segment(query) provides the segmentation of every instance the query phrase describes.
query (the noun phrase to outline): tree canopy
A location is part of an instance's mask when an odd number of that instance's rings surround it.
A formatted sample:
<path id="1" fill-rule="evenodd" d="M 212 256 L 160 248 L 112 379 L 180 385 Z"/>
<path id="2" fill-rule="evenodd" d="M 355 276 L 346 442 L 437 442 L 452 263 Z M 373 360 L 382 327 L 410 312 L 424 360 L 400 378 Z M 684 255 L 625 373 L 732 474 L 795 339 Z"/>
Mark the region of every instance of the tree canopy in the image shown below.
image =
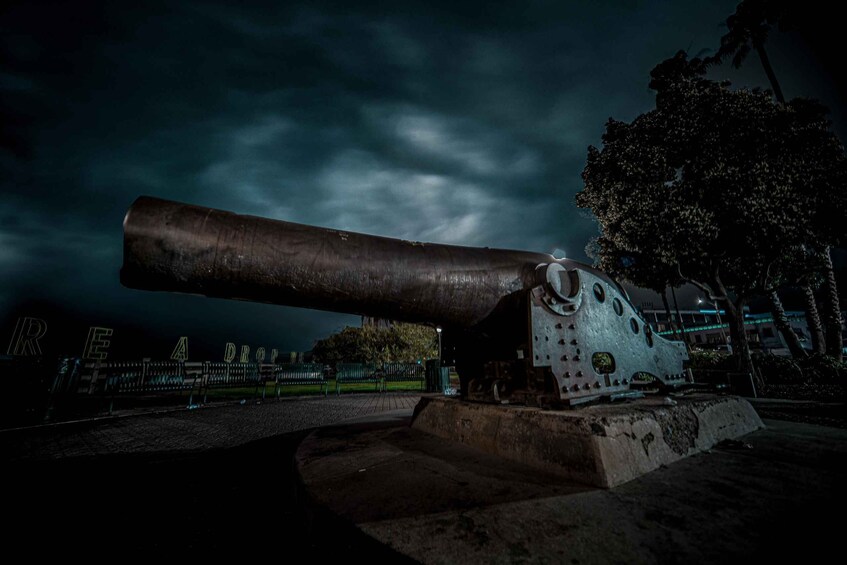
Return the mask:
<path id="1" fill-rule="evenodd" d="M 787 259 L 799 249 L 826 245 L 843 236 L 844 222 L 829 222 L 845 210 L 843 189 L 847 167 L 843 147 L 829 128 L 825 109 L 813 100 L 795 99 L 783 104 L 776 103 L 766 91 L 731 89 L 729 83 L 706 80 L 704 63 L 681 52 L 652 70 L 650 87 L 657 91 L 656 108 L 628 123 L 608 120 L 601 150 L 590 146 L 583 176 L 584 188 L 577 196 L 578 206 L 592 209 L 602 229 L 597 245 L 601 264 L 622 278 L 644 285 L 645 274 L 663 279 L 673 270 L 680 280 L 691 282 L 726 304 L 731 317 L 738 317 L 747 298 L 771 290 L 795 261 Z M 743 326 L 739 323 L 731 328 L 734 343 L 747 355 Z"/>
<path id="2" fill-rule="evenodd" d="M 313 349 L 314 358 L 322 363 L 333 364 L 340 362 L 367 363 L 406 362 L 415 362 L 437 357 L 437 332 L 432 328 L 414 324 L 396 323 L 387 328 L 368 325 L 361 327 L 348 327 L 317 342 Z"/>
<path id="3" fill-rule="evenodd" d="M 706 64 L 710 65 L 730 59 L 736 68 L 740 67 L 752 49 L 757 53 L 777 101 L 785 105 L 785 98 L 765 47 L 771 29 L 776 26 L 783 31 L 794 28 L 804 29 L 807 41 L 814 34 L 813 43 L 819 43 L 822 37 L 833 36 L 832 30 L 826 30 L 825 12 L 821 6 L 793 3 L 786 0 L 742 0 L 726 21 L 727 32 L 721 39 L 721 45 L 715 55 L 706 59 Z M 806 280 L 800 284 L 806 299 L 806 317 L 812 337 L 814 351 L 827 353 L 838 359 L 842 359 L 842 324 L 837 284 L 828 243 L 815 249 L 799 249 L 799 256 L 819 255 L 818 262 L 826 297 L 826 337 L 819 316 L 811 277 L 798 277 Z M 778 293 L 774 291 L 770 293 L 772 309 L 777 324 L 793 355 L 801 357 L 806 355 L 786 320 Z M 823 218 L 823 226 L 842 227 L 842 223 L 837 215 L 828 222 Z M 842 234 L 826 240 L 834 240 L 844 244 Z M 843 212 L 843 208 L 835 207 L 836 212 Z"/>

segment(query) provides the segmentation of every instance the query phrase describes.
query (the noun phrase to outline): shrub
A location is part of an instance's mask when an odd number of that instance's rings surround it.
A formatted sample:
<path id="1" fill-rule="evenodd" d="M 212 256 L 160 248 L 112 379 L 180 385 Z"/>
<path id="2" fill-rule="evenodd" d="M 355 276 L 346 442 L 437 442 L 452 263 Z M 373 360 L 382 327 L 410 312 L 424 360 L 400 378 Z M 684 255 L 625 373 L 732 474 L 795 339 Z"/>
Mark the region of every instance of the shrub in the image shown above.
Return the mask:
<path id="1" fill-rule="evenodd" d="M 766 384 L 799 384 L 805 381 L 806 378 L 798 365 L 792 359 L 765 353 L 753 355 L 753 362 Z"/>
<path id="2" fill-rule="evenodd" d="M 735 360 L 731 355 L 715 351 L 707 350 L 692 350 L 690 353 L 689 367 L 694 371 L 703 370 L 733 370 L 735 367 Z"/>
<path id="3" fill-rule="evenodd" d="M 726 353 L 707 350 L 692 350 L 690 353 L 688 366 L 692 371 L 695 382 L 703 383 L 726 384 L 726 372 L 735 370 L 736 365 L 736 361 L 734 357 Z"/>
<path id="4" fill-rule="evenodd" d="M 804 375 L 809 382 L 824 384 L 847 384 L 847 363 L 838 361 L 831 356 L 815 354 L 800 362 L 800 367 Z"/>

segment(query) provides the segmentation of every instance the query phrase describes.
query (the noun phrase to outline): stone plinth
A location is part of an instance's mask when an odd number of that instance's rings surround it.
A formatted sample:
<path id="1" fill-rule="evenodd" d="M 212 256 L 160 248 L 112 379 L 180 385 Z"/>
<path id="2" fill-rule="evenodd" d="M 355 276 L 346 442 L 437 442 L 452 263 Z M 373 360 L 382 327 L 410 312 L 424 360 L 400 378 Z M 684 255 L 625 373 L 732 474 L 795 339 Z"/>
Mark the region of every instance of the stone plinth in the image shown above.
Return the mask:
<path id="1" fill-rule="evenodd" d="M 415 410 L 412 428 L 583 483 L 606 488 L 614 487 L 662 466 L 710 448 L 722 440 L 735 438 L 765 427 L 747 400 L 730 396 L 697 395 L 676 398 L 669 402 L 662 398 L 648 398 L 621 404 L 596 405 L 568 411 L 552 411 L 535 408 L 464 402 L 456 399 L 433 397 L 423 397 Z"/>

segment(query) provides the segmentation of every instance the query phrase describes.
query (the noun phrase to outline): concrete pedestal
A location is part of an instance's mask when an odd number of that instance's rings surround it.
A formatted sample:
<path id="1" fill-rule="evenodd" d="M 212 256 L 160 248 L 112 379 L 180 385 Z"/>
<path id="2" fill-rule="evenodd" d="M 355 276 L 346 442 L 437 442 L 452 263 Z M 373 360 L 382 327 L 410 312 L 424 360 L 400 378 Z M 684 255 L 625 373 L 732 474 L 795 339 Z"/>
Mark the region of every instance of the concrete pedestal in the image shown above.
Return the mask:
<path id="1" fill-rule="evenodd" d="M 675 397 L 670 403 L 662 398 L 648 398 L 622 404 L 596 405 L 568 411 L 552 411 L 535 408 L 475 403 L 440 397 L 426 397 L 416 406 L 412 428 L 550 473 L 586 484 L 606 488 L 614 487 L 660 467 L 710 448 L 722 440 L 736 438 L 764 427 L 760 419 L 748 402 L 740 397 L 705 395 Z"/>

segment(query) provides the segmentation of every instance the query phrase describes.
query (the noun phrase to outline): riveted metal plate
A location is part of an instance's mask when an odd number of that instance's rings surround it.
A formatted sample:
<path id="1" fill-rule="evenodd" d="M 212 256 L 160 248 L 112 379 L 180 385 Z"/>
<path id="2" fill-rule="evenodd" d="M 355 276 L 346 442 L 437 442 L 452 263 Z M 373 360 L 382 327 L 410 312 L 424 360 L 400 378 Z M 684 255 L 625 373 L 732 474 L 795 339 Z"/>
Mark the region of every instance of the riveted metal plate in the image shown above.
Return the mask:
<path id="1" fill-rule="evenodd" d="M 561 399 L 568 404 L 576 404 L 594 399 L 600 396 L 611 396 L 628 390 L 633 379 L 640 373 L 650 374 L 668 386 L 675 386 L 689 380 L 682 364 L 689 358 L 684 343 L 667 340 L 653 333 L 649 325 L 644 322 L 627 298 L 613 285 L 589 272 L 580 271 L 577 279 L 580 285 L 575 309 L 566 315 L 549 306 L 549 291 L 541 284 L 529 293 L 530 358 L 535 368 L 550 367 L 556 379 Z M 597 373 L 591 358 L 596 353 L 609 353 L 613 358 L 613 370 L 608 373 Z"/>

